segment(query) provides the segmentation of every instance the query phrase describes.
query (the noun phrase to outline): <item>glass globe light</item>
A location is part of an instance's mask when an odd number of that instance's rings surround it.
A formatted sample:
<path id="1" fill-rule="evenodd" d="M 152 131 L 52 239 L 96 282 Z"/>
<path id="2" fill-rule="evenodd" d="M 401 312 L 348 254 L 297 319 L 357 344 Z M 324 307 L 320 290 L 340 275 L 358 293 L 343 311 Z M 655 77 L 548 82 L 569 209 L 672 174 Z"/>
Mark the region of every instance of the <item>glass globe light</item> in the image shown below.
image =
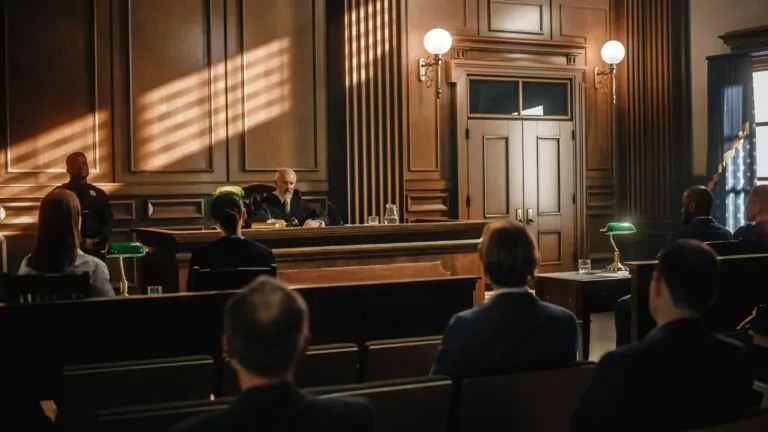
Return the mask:
<path id="1" fill-rule="evenodd" d="M 604 62 L 610 65 L 615 65 L 619 63 L 624 59 L 626 52 L 624 47 L 622 43 L 616 40 L 612 40 L 605 43 L 602 47 L 601 52 L 601 56 Z"/>
<path id="2" fill-rule="evenodd" d="M 442 55 L 449 51 L 452 45 L 452 38 L 449 32 L 441 28 L 434 28 L 426 33 L 423 41 L 426 51 L 433 55 Z"/>

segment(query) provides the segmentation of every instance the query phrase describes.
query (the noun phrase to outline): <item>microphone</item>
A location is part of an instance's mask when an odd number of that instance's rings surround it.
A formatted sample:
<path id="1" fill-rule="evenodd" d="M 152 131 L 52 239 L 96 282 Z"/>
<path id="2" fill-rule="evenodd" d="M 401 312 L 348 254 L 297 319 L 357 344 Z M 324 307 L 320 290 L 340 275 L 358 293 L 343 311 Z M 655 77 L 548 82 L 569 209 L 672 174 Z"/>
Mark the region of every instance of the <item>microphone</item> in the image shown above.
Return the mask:
<path id="1" fill-rule="evenodd" d="M 328 205 L 331 209 L 333 209 L 336 214 L 336 216 L 335 221 L 337 226 L 343 226 L 345 225 L 341 218 L 339 210 L 335 207 L 331 201 L 326 199 L 326 201 Z"/>

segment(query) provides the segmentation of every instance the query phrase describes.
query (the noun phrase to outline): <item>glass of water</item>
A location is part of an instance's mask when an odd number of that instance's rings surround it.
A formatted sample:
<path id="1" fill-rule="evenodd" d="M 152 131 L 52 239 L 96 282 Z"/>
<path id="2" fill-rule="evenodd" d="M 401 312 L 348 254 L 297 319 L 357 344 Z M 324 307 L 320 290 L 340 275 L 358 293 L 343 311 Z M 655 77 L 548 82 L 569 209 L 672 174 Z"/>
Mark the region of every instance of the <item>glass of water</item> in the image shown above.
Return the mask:
<path id="1" fill-rule="evenodd" d="M 162 286 L 148 286 L 147 289 L 147 295 L 161 295 L 162 293 Z"/>
<path id="2" fill-rule="evenodd" d="M 368 224 L 379 224 L 379 217 L 377 216 L 368 216 Z"/>
<path id="3" fill-rule="evenodd" d="M 585 274 L 590 272 L 591 270 L 591 260 L 587 259 L 581 259 L 578 261 L 578 265 L 579 273 L 581 274 Z"/>

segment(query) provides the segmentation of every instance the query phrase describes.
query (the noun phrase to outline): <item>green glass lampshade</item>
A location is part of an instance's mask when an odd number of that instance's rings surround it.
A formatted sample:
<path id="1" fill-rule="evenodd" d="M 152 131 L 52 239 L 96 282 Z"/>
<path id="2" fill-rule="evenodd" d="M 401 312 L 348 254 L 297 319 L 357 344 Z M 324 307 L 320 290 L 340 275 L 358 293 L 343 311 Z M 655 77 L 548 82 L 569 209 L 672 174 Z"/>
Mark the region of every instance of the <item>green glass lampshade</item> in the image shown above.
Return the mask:
<path id="1" fill-rule="evenodd" d="M 109 244 L 106 253 L 107 257 L 142 257 L 146 255 L 146 249 L 142 243 L 136 242 L 115 242 Z"/>
<path id="2" fill-rule="evenodd" d="M 214 193 L 214 196 L 224 193 L 233 193 L 241 197 L 245 197 L 245 193 L 242 187 L 238 186 L 219 186 Z"/>
<path id="3" fill-rule="evenodd" d="M 609 222 L 601 231 L 611 235 L 630 234 L 637 232 L 633 224 L 626 222 Z"/>

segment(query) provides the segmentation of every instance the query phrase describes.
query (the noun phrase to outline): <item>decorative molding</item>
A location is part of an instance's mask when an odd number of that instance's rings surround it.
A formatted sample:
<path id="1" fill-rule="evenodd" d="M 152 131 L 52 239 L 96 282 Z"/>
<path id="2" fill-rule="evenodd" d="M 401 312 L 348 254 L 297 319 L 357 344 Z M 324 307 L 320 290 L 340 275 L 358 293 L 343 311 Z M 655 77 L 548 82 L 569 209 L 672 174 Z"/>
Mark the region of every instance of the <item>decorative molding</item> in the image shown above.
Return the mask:
<path id="1" fill-rule="evenodd" d="M 427 212 L 448 212 L 449 208 L 449 193 L 416 193 L 406 192 L 406 210 L 408 213 Z"/>
<path id="2" fill-rule="evenodd" d="M 205 217 L 205 203 L 203 199 L 149 199 L 147 202 L 147 218 L 152 220 L 157 219 L 197 219 Z"/>
<path id="3" fill-rule="evenodd" d="M 757 27 L 737 30 L 725 33 L 719 37 L 724 43 L 730 47 L 731 51 L 747 51 L 764 49 L 768 50 L 768 26 Z"/>
<path id="4" fill-rule="evenodd" d="M 115 220 L 134 220 L 136 217 L 136 208 L 135 201 L 131 200 L 110 200 L 110 206 Z"/>

